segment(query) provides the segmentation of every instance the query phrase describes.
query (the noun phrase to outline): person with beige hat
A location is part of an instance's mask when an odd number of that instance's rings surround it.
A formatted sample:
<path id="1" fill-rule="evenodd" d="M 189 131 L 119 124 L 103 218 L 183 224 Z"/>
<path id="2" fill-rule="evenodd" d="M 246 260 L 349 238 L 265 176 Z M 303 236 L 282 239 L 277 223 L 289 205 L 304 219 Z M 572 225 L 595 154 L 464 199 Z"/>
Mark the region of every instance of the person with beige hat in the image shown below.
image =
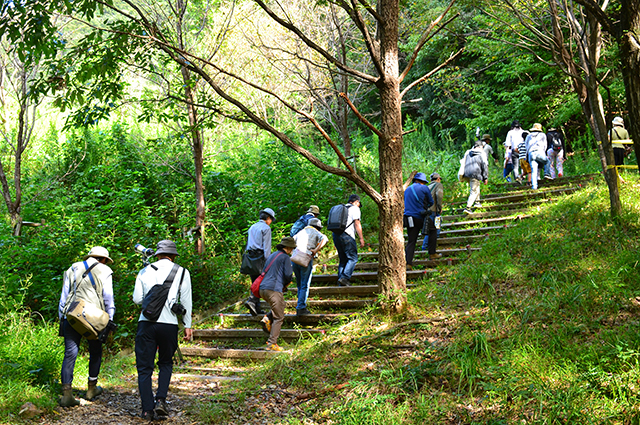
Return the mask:
<path id="1" fill-rule="evenodd" d="M 65 352 L 61 372 L 61 380 L 63 395 L 59 404 L 64 407 L 77 406 L 80 402 L 74 398 L 72 390 L 73 374 L 79 347 L 82 337 L 68 322 L 66 316 L 72 302 L 79 299 L 99 307 L 109 315 L 109 320 L 113 320 L 115 309 L 112 277 L 113 273 L 111 269 L 107 264 L 113 263 L 106 248 L 99 246 L 94 246 L 82 261 L 74 263 L 63 275 L 63 286 L 58 311 L 61 322 L 61 336 L 64 336 Z M 103 345 L 99 339 L 88 340 L 89 350 L 89 366 L 88 389 L 84 398 L 92 400 L 104 391 L 97 383 L 101 365 Z"/>
<path id="2" fill-rule="evenodd" d="M 544 168 L 548 161 L 546 153 L 547 147 L 547 137 L 543 130 L 541 123 L 535 123 L 529 132 L 529 134 L 525 140 L 525 145 L 529 164 L 532 170 L 531 177 L 532 189 L 537 189 L 538 187 L 539 167 Z"/>
<path id="3" fill-rule="evenodd" d="M 318 217 L 320 213 L 319 207 L 316 205 L 311 205 L 306 213 L 298 218 L 294 223 L 291 228 L 289 236 L 294 237 L 299 232 L 308 226 L 309 220 Z"/>
<path id="4" fill-rule="evenodd" d="M 610 136 L 612 143 L 614 155 L 615 165 L 624 165 L 624 159 L 626 155 L 626 150 L 624 145 L 620 143 L 616 143 L 616 141 L 628 140 L 629 136 L 628 132 L 624 126 L 624 122 L 623 118 L 618 116 L 614 118 L 612 122 L 613 126 Z"/>

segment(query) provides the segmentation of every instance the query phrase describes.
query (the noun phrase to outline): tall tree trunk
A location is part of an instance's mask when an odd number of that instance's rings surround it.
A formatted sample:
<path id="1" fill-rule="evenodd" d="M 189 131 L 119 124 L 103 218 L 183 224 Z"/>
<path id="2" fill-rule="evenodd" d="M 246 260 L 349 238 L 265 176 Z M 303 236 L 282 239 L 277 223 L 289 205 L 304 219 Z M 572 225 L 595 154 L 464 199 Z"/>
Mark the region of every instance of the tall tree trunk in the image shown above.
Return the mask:
<path id="1" fill-rule="evenodd" d="M 181 69 L 185 90 L 185 99 L 187 107 L 191 136 L 191 140 L 194 162 L 196 201 L 196 215 L 195 226 L 199 235 L 195 243 L 196 252 L 203 254 L 205 250 L 205 221 L 206 207 L 202 174 L 203 170 L 203 147 L 202 134 L 199 128 L 199 123 L 196 106 L 196 97 L 193 91 L 191 78 L 189 70 L 182 64 Z M 182 0 L 177 0 L 178 19 L 176 27 L 179 40 L 180 49 L 184 49 L 182 33 L 182 21 L 186 8 L 186 3 Z"/>
<path id="2" fill-rule="evenodd" d="M 402 312 L 406 305 L 406 264 L 404 256 L 404 241 L 402 219 L 404 204 L 402 185 L 402 153 L 403 149 L 401 103 L 399 86 L 398 39 L 398 27 L 399 5 L 398 0 L 381 0 L 379 9 L 382 15 L 381 24 L 380 53 L 385 75 L 381 76 L 377 83 L 380 94 L 381 118 L 381 137 L 379 143 L 380 191 L 382 200 L 379 205 L 380 227 L 379 269 L 378 276 L 381 291 L 389 305 L 385 306 L 389 311 Z"/>
<path id="3" fill-rule="evenodd" d="M 619 40 L 620 46 L 623 76 L 625 87 L 627 105 L 629 112 L 627 123 L 631 137 L 634 143 L 634 148 L 639 170 L 640 172 L 640 3 L 636 0 L 621 0 L 621 26 L 622 32 Z"/>

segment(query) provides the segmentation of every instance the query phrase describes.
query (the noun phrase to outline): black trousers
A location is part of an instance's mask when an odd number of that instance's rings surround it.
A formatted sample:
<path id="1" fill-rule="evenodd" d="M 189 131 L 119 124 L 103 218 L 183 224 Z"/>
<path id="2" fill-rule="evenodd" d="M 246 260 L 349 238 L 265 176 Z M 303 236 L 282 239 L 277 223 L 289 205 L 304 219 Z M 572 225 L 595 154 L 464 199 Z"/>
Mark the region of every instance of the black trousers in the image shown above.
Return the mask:
<path id="1" fill-rule="evenodd" d="M 156 352 L 158 353 L 158 386 L 155 399 L 166 399 L 172 374 L 173 356 L 178 346 L 178 325 L 145 321 L 139 321 L 135 343 L 136 365 L 138 376 L 138 383 L 143 412 L 154 410 L 155 404 L 152 387 L 152 377 Z"/>
<path id="2" fill-rule="evenodd" d="M 426 222 L 426 226 L 427 233 L 429 237 L 428 242 L 428 252 L 430 256 L 436 253 L 437 245 L 438 230 L 435 226 L 434 220 L 436 216 L 434 212 L 427 218 Z"/>
<path id="3" fill-rule="evenodd" d="M 408 242 L 405 248 L 405 253 L 406 261 L 407 265 L 412 265 L 414 256 L 416 243 L 424 223 L 424 219 L 412 217 L 413 223 L 413 227 L 409 227 L 407 223 Z M 405 222 L 406 222 L 408 216 L 404 216 Z"/>

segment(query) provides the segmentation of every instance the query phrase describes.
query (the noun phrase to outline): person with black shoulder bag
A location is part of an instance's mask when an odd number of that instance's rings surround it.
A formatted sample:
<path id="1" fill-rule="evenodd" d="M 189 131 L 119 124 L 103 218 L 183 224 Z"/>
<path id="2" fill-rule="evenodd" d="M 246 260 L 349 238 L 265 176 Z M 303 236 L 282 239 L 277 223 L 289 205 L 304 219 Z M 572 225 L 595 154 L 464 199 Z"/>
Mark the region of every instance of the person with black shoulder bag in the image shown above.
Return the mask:
<path id="1" fill-rule="evenodd" d="M 163 419 L 169 417 L 169 410 L 166 401 L 173 368 L 173 357 L 178 347 L 179 316 L 181 315 L 185 333 L 184 340 L 192 340 L 192 296 L 191 279 L 189 271 L 173 262 L 178 255 L 176 244 L 168 239 L 158 242 L 155 254 L 157 261 L 143 268 L 137 276 L 133 295 L 133 302 L 142 306 L 135 342 L 136 366 L 138 374 L 138 384 L 142 407 L 141 417 L 148 420 Z M 158 356 L 158 387 L 154 398 L 152 386 L 152 377 L 156 352 Z"/>
<path id="2" fill-rule="evenodd" d="M 61 381 L 63 395 L 59 404 L 64 407 L 76 406 L 81 403 L 74 398 L 72 389 L 73 373 L 80 343 L 83 337 L 88 340 L 89 348 L 89 370 L 88 387 L 85 397 L 89 401 L 101 394 L 103 390 L 97 383 L 101 365 L 103 344 L 110 331 L 116 327 L 113 321 L 115 311 L 112 276 L 113 272 L 107 264 L 113 263 L 106 248 L 97 245 L 85 256 L 83 261 L 74 263 L 63 275 L 63 287 L 59 303 L 60 335 L 64 337 L 65 351 L 61 372 Z"/>

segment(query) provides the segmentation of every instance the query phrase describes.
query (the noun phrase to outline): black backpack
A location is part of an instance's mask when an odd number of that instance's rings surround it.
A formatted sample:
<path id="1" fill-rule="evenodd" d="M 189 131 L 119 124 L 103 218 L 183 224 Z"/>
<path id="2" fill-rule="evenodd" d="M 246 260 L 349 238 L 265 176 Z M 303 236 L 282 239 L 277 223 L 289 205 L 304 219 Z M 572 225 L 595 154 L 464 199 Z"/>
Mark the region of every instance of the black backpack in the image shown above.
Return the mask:
<path id="1" fill-rule="evenodd" d="M 144 298 L 142 304 L 142 314 L 150 321 L 157 321 L 167 300 L 169 291 L 172 285 L 176 275 L 180 267 L 175 263 L 170 273 L 162 285 L 157 284 L 151 288 Z M 184 272 L 183 270 L 181 281 L 184 276 Z"/>
<path id="2" fill-rule="evenodd" d="M 554 151 L 558 152 L 562 150 L 562 141 L 558 133 L 556 132 L 552 132 L 550 133 L 551 139 L 551 147 Z"/>
<path id="3" fill-rule="evenodd" d="M 353 204 L 340 204 L 331 208 L 328 215 L 327 225 L 327 229 L 337 234 L 342 234 L 347 228 L 347 222 L 349 214 L 348 210 Z M 354 224 L 353 222 L 348 225 Z"/>

